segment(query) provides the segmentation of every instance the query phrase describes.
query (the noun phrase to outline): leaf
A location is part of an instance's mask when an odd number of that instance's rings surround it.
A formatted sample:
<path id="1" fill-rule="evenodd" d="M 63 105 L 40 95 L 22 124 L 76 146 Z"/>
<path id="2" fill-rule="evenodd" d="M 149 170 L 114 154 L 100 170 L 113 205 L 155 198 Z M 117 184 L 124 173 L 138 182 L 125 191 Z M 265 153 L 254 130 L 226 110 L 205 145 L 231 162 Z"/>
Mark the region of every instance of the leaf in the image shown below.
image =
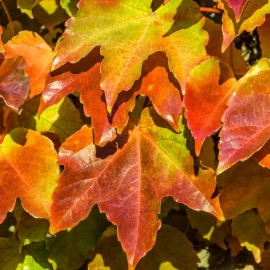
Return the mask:
<path id="1" fill-rule="evenodd" d="M 76 14 L 78 10 L 77 6 L 78 0 L 60 0 L 61 7 L 65 9 L 69 16 L 75 15 Z"/>
<path id="2" fill-rule="evenodd" d="M 5 50 L 2 40 L 2 28 L 0 25 L 0 66 L 1 64 L 4 60 L 5 56 L 4 58 Z"/>
<path id="3" fill-rule="evenodd" d="M 229 107 L 225 112 L 222 118 L 224 124 L 220 134 L 220 142 L 219 146 L 220 150 L 219 155 L 219 160 L 218 171 L 219 173 L 227 169 L 238 161 L 242 161 L 248 159 L 251 155 L 260 150 L 270 137 L 270 123 L 268 115 L 269 111 L 270 97 L 269 86 L 270 74 L 269 63 L 267 59 L 262 59 L 259 63 L 250 70 L 238 83 L 235 93 L 230 100 Z"/>
<path id="4" fill-rule="evenodd" d="M 39 97 L 35 97 L 24 104 L 21 111 L 20 115 L 15 115 L 11 121 L 10 129 L 15 128 L 20 126 L 26 128 L 35 130 L 41 133 L 45 134 L 51 133 L 56 134 L 60 144 L 68 137 L 74 133 L 82 127 L 83 123 L 80 117 L 79 111 L 75 107 L 68 97 L 65 98 L 56 104 L 45 110 L 38 116 Z"/>
<path id="5" fill-rule="evenodd" d="M 215 58 L 212 58 L 207 60 L 192 70 L 187 80 L 186 87 L 186 91 L 183 102 L 185 109 L 185 116 L 187 120 L 187 124 L 193 135 L 195 140 L 195 148 L 196 156 L 200 154 L 202 144 L 208 136 L 220 129 L 221 125 L 221 118 L 227 106 L 225 105 L 233 93 L 236 81 L 230 68 L 226 65 Z"/>
<path id="6" fill-rule="evenodd" d="M 234 11 L 236 20 L 239 21 L 239 20 L 244 9 L 247 4 L 248 4 L 249 0 L 228 0 L 228 4 Z"/>
<path id="7" fill-rule="evenodd" d="M 190 222 L 191 227 L 198 230 L 203 239 L 205 239 L 211 242 L 212 243 L 216 244 L 223 249 L 225 250 L 229 249 L 227 244 L 231 244 L 230 243 L 227 238 L 228 235 L 230 231 L 229 225 L 225 222 L 220 224 L 214 217 L 206 213 L 202 212 L 196 212 L 192 210 L 187 208 L 186 211 L 187 211 L 188 219 Z"/>
<path id="8" fill-rule="evenodd" d="M 111 226 L 107 228 L 107 229 L 103 234 L 99 240 L 98 245 L 94 252 L 93 252 L 91 261 L 88 265 L 88 270 L 95 269 L 110 270 L 119 269 L 117 270 L 127 269 L 127 264 L 124 253 L 121 248 L 121 246 L 117 239 L 117 233 L 115 227 Z"/>
<path id="9" fill-rule="evenodd" d="M 208 33 L 209 35 L 209 41 L 206 47 L 207 54 L 213 56 L 215 56 L 219 58 L 224 62 L 228 64 L 231 68 L 236 77 L 236 78 L 240 78 L 245 75 L 248 70 L 248 66 L 241 53 L 241 49 L 236 49 L 234 43 L 231 43 L 226 51 L 222 53 L 221 49 L 222 47 L 223 38 L 222 31 L 222 25 L 214 22 L 206 17 L 204 28 Z"/>
<path id="10" fill-rule="evenodd" d="M 19 263 L 18 268 L 17 266 L 16 270 L 23 270 L 28 269 L 33 270 L 31 269 L 38 270 L 53 270 L 52 266 L 49 262 L 47 256 L 48 251 L 47 253 L 45 242 L 43 241 L 44 242 L 33 243 L 30 245 L 26 246 L 26 251 L 25 253 L 23 262 Z"/>
<path id="11" fill-rule="evenodd" d="M 73 229 L 61 232 L 47 240 L 48 256 L 49 260 L 54 262 L 56 264 L 57 270 L 78 269 L 84 264 L 86 260 L 90 258 L 90 254 L 97 247 L 97 242 L 101 235 L 109 224 L 104 214 L 100 214 L 95 206 L 91 212 L 87 219 L 79 223 L 80 224 Z"/>
<path id="12" fill-rule="evenodd" d="M 6 59 L 0 66 L 0 97 L 2 97 L 6 105 L 13 110 L 18 112 L 20 108 L 26 100 L 28 96 L 29 92 L 29 80 L 27 74 L 25 73 L 26 63 L 22 57 L 12 57 L 14 58 Z"/>
<path id="13" fill-rule="evenodd" d="M 198 263 L 198 258 L 191 244 L 183 233 L 172 227 L 167 225 L 163 225 L 157 236 L 157 240 L 153 249 L 141 260 L 135 270 L 158 270 L 156 269 L 164 270 L 197 269 L 196 261 Z M 100 240 L 93 259 L 88 266 L 88 269 L 106 269 L 110 270 L 116 269 L 123 270 L 127 268 L 121 248 L 117 241 L 115 228 L 109 227 Z"/>
<path id="14" fill-rule="evenodd" d="M 266 223 L 267 232 L 270 232 L 270 215 L 267 207 L 264 207 L 269 204 L 269 194 L 270 186 L 269 179 L 270 173 L 268 169 L 263 168 L 256 163 L 252 158 L 242 163 L 239 163 L 226 172 L 219 176 L 223 181 L 220 197 L 221 205 L 224 215 L 227 219 L 231 219 L 243 213 L 248 210 L 255 208 L 258 209 L 261 216 Z"/>
<path id="15" fill-rule="evenodd" d="M 22 254 L 19 254 L 19 242 L 15 237 L 7 238 L 2 238 L 1 236 L 0 241 L 0 269 L 11 270 L 12 270 L 16 269 L 18 264 L 23 261 L 23 257 Z"/>
<path id="16" fill-rule="evenodd" d="M 262 50 L 262 56 L 265 57 L 270 58 L 270 35 L 269 31 L 270 23 L 270 15 L 266 15 L 266 18 L 264 23 L 259 27 L 258 28 L 259 37 L 260 41 L 260 46 Z"/>
<path id="17" fill-rule="evenodd" d="M 13 130 L 11 133 L 6 135 L 0 147 L 0 163 L 1 167 L 0 182 L 0 222 L 3 222 L 8 211 L 12 211 L 14 207 L 16 199 L 19 197 L 25 210 L 35 217 L 46 218 L 48 219 L 50 215 L 50 210 L 52 193 L 55 187 L 58 176 L 57 154 L 51 141 L 45 137 L 34 131 L 19 128 Z"/>
<path id="18" fill-rule="evenodd" d="M 30 80 L 30 98 L 43 92 L 46 83 L 46 79 L 50 71 L 52 61 L 54 54 L 52 50 L 49 46 L 37 33 L 29 31 L 22 31 L 5 44 L 5 48 L 7 53 L 7 57 L 20 56 L 24 56 L 27 66 L 26 71 L 29 76 Z"/>
<path id="19" fill-rule="evenodd" d="M 44 242 L 39 243 L 35 243 L 27 246 L 20 252 L 20 242 L 14 237 L 10 238 L 0 238 L 0 265 L 1 269 L 10 270 L 23 270 L 27 269 L 42 270 L 52 270 L 51 266 L 47 260 L 46 255 L 46 250 Z"/>
<path id="20" fill-rule="evenodd" d="M 103 92 L 100 88 L 100 81 L 101 77 L 100 72 L 100 63 L 93 64 L 93 68 L 89 62 L 95 62 L 95 59 L 100 59 L 95 52 L 94 55 L 89 55 L 94 58 L 87 57 L 83 62 L 79 63 L 80 67 L 85 67 L 85 65 L 90 68 L 77 74 L 70 71 L 65 72 L 50 78 L 47 86 L 42 96 L 39 111 L 40 113 L 50 106 L 57 103 L 65 96 L 75 91 L 75 90 L 80 92 L 80 99 L 84 106 L 84 112 L 86 116 L 91 117 L 93 127 L 95 135 L 95 143 L 101 145 L 102 145 L 115 138 L 115 130 L 109 121 L 105 104 L 103 100 L 104 99 Z"/>
<path id="21" fill-rule="evenodd" d="M 32 11 L 34 16 L 41 24 L 46 26 L 49 30 L 51 32 L 53 31 L 54 27 L 66 21 L 68 17 L 66 13 L 61 7 L 59 2 L 61 1 L 57 0 L 42 0 L 39 4 L 34 7 Z"/>
<path id="22" fill-rule="evenodd" d="M 257 152 L 253 155 L 253 158 L 258 161 L 261 166 L 268 168 L 270 168 L 270 141 L 268 140 L 264 146 Z"/>
<path id="23" fill-rule="evenodd" d="M 222 26 L 224 41 L 223 39 L 222 50 L 224 52 L 234 39 L 235 37 L 240 35 L 244 31 L 251 32 L 257 27 L 263 24 L 265 20 L 265 15 L 270 13 L 270 0 L 264 0 L 260 1 L 256 0 L 249 0 L 246 4 L 244 10 L 242 10 L 241 19 L 240 17 L 239 22 L 235 17 L 234 11 L 228 6 L 227 0 L 218 0 L 218 7 L 224 11 L 222 18 L 222 22 L 223 22 Z"/>
<path id="24" fill-rule="evenodd" d="M 172 1 L 160 7 L 154 13 L 150 8 L 152 0 L 136 1 L 132 0 L 116 1 L 118 0 L 103 1 L 96 0 L 90 2 L 85 0 L 79 2 L 79 12 L 73 17 L 68 20 L 66 24 L 66 30 L 63 35 L 63 40 L 56 49 L 58 53 L 53 64 L 54 68 L 57 68 L 68 62 L 72 63 L 77 62 L 84 57 L 97 46 L 101 46 L 101 53 L 104 57 L 101 67 L 102 75 L 101 86 L 105 93 L 108 110 L 110 113 L 118 94 L 122 91 L 130 89 L 135 81 L 140 77 L 142 65 L 143 61 L 150 55 L 158 51 L 164 51 L 169 59 L 169 67 L 183 88 L 186 76 L 192 68 L 206 58 L 205 47 L 207 37 L 205 33 L 202 29 L 203 22 L 196 4 L 186 0 L 178 0 Z"/>
<path id="25" fill-rule="evenodd" d="M 48 232 L 49 227 L 49 223 L 47 220 L 34 218 L 27 213 L 23 210 L 22 206 L 17 204 L 13 212 L 17 222 L 16 227 L 16 232 L 19 239 L 22 245 L 27 245 L 33 242 L 40 242 L 44 240 L 46 240 L 46 236 Z"/>
<path id="26" fill-rule="evenodd" d="M 158 52 L 148 57 L 148 58 L 144 63 L 142 69 L 142 78 L 135 83 L 130 91 L 121 93 L 116 101 L 115 106 L 116 109 L 113 108 L 112 117 L 113 126 L 121 133 L 124 128 L 127 124 L 129 119 L 128 113 L 134 109 L 135 105 L 135 100 L 138 95 L 144 96 L 148 96 L 152 102 L 157 113 L 164 119 L 177 131 L 179 131 L 178 124 L 179 116 L 182 110 L 182 105 L 180 92 L 177 86 L 177 82 L 169 70 L 167 62 L 167 58 L 164 53 Z"/>
<path id="27" fill-rule="evenodd" d="M 252 211 L 253 212 L 248 212 L 241 215 L 233 219 L 232 224 L 232 231 L 233 235 L 237 236 L 241 244 L 241 246 L 245 246 L 248 250 L 252 252 L 255 260 L 258 264 L 261 260 L 261 254 L 264 250 L 265 242 L 269 241 L 270 239 L 265 230 L 264 223 L 260 216 Z"/>
<path id="28" fill-rule="evenodd" d="M 222 219 L 222 213 L 219 206 L 218 198 L 210 199 L 215 189 L 215 176 L 211 169 L 199 170 L 197 176 L 194 175 L 193 159 L 186 147 L 186 140 L 183 133 L 179 134 L 171 131 L 166 123 L 151 111 L 152 119 L 147 109 L 142 115 L 140 125 L 132 130 L 128 136 L 124 133 L 115 143 L 109 144 L 102 148 L 96 148 L 92 141 L 92 130 L 85 126 L 77 133 L 66 140 L 59 151 L 59 163 L 65 166 L 53 198 L 51 225 L 50 229 L 52 233 L 74 226 L 87 216 L 92 206 L 97 203 L 101 211 L 106 213 L 109 220 L 118 226 L 118 237 L 127 256 L 129 265 L 134 268 L 140 258 L 154 246 L 156 233 L 160 226 L 157 216 L 160 211 L 160 205 L 162 197 L 173 196 L 177 202 L 181 202 L 196 210 L 206 211 Z M 160 126 L 153 124 L 158 122 Z M 185 130 L 182 124 L 181 130 Z"/>
<path id="29" fill-rule="evenodd" d="M 21 12 L 26 14 L 32 19 L 34 18 L 32 13 L 32 9 L 40 2 L 43 0 L 17 0 L 17 6 L 21 11 Z"/>
<path id="30" fill-rule="evenodd" d="M 8 42 L 11 39 L 21 31 L 22 31 L 22 26 L 21 22 L 20 22 L 16 20 L 13 20 L 9 22 L 5 28 L 3 34 L 2 39 L 4 43 Z"/>
<path id="31" fill-rule="evenodd" d="M 153 249 L 141 260 L 136 269 L 137 270 L 142 270 L 146 269 L 153 270 L 158 269 L 162 270 L 191 269 L 197 269 L 197 263 L 199 260 L 196 253 L 191 244 L 186 237 L 182 232 L 172 227 L 167 225 L 163 225 L 157 236 L 157 240 Z"/>

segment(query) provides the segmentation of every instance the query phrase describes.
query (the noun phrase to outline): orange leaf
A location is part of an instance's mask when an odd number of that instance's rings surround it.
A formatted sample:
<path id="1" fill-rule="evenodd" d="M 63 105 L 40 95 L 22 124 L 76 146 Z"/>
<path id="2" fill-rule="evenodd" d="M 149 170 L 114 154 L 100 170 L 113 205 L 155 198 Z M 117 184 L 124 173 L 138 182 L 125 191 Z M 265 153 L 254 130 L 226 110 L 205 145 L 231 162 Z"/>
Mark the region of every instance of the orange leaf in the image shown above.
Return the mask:
<path id="1" fill-rule="evenodd" d="M 38 132 L 21 128 L 16 128 L 11 133 L 6 135 L 4 140 L 0 146 L 0 162 L 1 166 L 0 177 L 0 223 L 4 220 L 8 211 L 12 211 L 14 207 L 17 198 L 20 198 L 23 206 L 25 210 L 35 217 L 44 218 L 50 218 L 50 211 L 52 192 L 56 186 L 59 173 L 57 162 L 57 154 L 53 146 L 53 144 L 48 138 L 41 136 Z"/>
<path id="2" fill-rule="evenodd" d="M 53 51 L 49 46 L 37 33 L 28 31 L 21 31 L 18 35 L 14 37 L 5 44 L 5 49 L 8 57 L 19 56 L 24 56 L 27 66 L 26 71 L 29 76 L 30 80 L 30 98 L 43 92 L 45 87 L 46 79 L 50 71 L 52 62 L 54 55 Z"/>
<path id="3" fill-rule="evenodd" d="M 167 123 L 154 113 L 154 110 L 145 110 L 142 114 L 140 125 L 131 129 L 129 134 L 124 133 L 114 143 L 110 143 L 102 148 L 95 146 L 92 141 L 92 131 L 85 126 L 78 132 L 65 141 L 60 150 L 58 162 L 66 167 L 60 178 L 59 185 L 53 196 L 51 231 L 54 233 L 69 227 L 73 227 L 81 220 L 87 217 L 93 205 L 97 203 L 101 211 L 106 213 L 109 220 L 118 226 L 118 237 L 127 256 L 130 269 L 134 269 L 138 262 L 154 245 L 157 231 L 160 227 L 161 222 L 157 219 L 162 198 L 171 195 L 176 201 L 181 202 L 196 210 L 206 211 L 222 219 L 223 215 L 220 208 L 218 198 L 211 198 L 216 186 L 214 171 L 210 169 L 200 169 L 196 177 L 194 173 L 193 159 L 186 147 L 186 140 L 183 133 L 185 128 L 181 126 L 182 133 L 178 134 L 169 129 Z M 161 127 L 155 125 L 154 123 L 160 123 Z"/>

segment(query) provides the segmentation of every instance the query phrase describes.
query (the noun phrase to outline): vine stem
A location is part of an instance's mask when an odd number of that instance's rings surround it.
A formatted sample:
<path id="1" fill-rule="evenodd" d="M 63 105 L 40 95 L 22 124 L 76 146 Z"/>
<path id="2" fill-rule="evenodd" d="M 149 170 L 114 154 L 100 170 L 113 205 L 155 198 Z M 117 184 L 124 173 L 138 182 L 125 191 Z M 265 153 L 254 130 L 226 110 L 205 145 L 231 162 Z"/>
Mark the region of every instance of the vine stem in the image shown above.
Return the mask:
<path id="1" fill-rule="evenodd" d="M 221 10 L 217 8 L 213 7 L 200 7 L 200 11 L 203 12 L 212 13 L 221 14 Z"/>
<path id="2" fill-rule="evenodd" d="M 15 33 L 14 28 L 11 22 L 12 22 L 10 14 L 7 7 L 6 6 L 3 0 L 0 0 L 0 4 L 1 4 L 5 14 L 9 22 L 10 23 L 12 36 L 15 36 Z"/>

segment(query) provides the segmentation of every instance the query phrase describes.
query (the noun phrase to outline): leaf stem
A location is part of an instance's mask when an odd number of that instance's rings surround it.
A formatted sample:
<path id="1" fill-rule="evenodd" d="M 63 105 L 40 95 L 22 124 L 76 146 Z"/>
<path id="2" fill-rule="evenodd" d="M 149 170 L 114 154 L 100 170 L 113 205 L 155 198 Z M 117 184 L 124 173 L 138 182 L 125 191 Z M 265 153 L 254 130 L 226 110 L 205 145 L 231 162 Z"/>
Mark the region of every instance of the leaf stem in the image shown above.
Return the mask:
<path id="1" fill-rule="evenodd" d="M 15 36 L 15 33 L 14 28 L 11 22 L 12 22 L 12 20 L 9 12 L 8 9 L 5 4 L 3 0 L 0 0 L 0 2 L 2 6 L 4 12 L 10 24 L 12 36 Z"/>
<path id="2" fill-rule="evenodd" d="M 220 9 L 213 7 L 200 7 L 200 11 L 203 12 L 212 13 L 221 14 L 222 11 Z"/>

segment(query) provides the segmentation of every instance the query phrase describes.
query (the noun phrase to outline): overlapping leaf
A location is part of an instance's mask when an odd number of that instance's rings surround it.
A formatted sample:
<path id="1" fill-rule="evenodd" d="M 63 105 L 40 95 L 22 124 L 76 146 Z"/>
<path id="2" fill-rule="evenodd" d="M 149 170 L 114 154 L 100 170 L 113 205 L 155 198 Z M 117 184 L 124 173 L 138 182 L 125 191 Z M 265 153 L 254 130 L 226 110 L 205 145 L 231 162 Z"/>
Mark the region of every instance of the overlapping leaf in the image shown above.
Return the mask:
<path id="1" fill-rule="evenodd" d="M 228 0 L 228 3 L 230 7 L 234 10 L 236 20 L 239 21 L 240 18 L 244 8 L 245 8 L 245 5 L 251 0 Z"/>
<path id="2" fill-rule="evenodd" d="M 4 140 L 0 146 L 0 161 L 1 165 L 0 188 L 0 223 L 4 220 L 8 211 L 12 211 L 14 207 L 16 199 L 20 197 L 24 209 L 32 215 L 36 217 L 49 218 L 50 214 L 50 209 L 52 198 L 52 193 L 57 183 L 56 183 L 58 176 L 57 154 L 51 141 L 45 137 L 34 131 L 18 128 L 7 134 Z"/>
<path id="3" fill-rule="evenodd" d="M 102 1 L 96 0 L 91 2 L 83 0 L 79 4 L 79 12 L 66 23 L 67 28 L 63 36 L 63 40 L 57 48 L 58 54 L 54 61 L 54 68 L 59 67 L 68 62 L 77 62 L 84 57 L 97 46 L 101 46 L 101 53 L 104 57 L 101 68 L 102 72 L 102 80 L 101 85 L 105 93 L 108 109 L 110 112 L 119 92 L 130 89 L 135 80 L 140 77 L 142 64 L 147 57 L 157 51 L 164 51 L 169 59 L 169 67 L 183 87 L 186 77 L 192 67 L 193 67 L 207 57 L 204 48 L 207 38 L 205 34 L 202 30 L 203 20 L 199 14 L 197 5 L 187 0 L 180 0 L 172 1 L 160 7 L 154 13 L 151 9 L 151 0 L 138 1 L 131 0 L 117 1 L 113 0 L 107 1 Z"/>
<path id="4" fill-rule="evenodd" d="M 264 24 L 259 27 L 258 28 L 259 37 L 260 41 L 260 46 L 262 50 L 262 56 L 270 58 L 270 30 L 269 32 L 270 24 L 270 14 L 268 14 L 264 23 Z"/>
<path id="5" fill-rule="evenodd" d="M 157 240 L 153 250 L 146 255 L 146 257 L 141 260 L 135 270 L 151 270 L 162 269 L 166 270 L 189 269 L 197 269 L 196 261 L 198 263 L 198 258 L 191 244 L 183 233 L 172 227 L 167 225 L 163 225 L 157 236 Z M 88 264 L 88 269 L 104 269 L 108 270 L 119 269 L 123 270 L 127 268 L 124 256 L 116 236 L 116 232 L 114 228 L 110 227 L 103 235 L 96 250 L 95 251 L 93 260 Z"/>
<path id="6" fill-rule="evenodd" d="M 161 198 L 171 195 L 175 200 L 183 203 L 194 209 L 205 211 L 222 218 L 222 214 L 217 198 L 211 199 L 215 186 L 215 178 L 212 170 L 199 170 L 197 176 L 194 175 L 193 159 L 186 147 L 186 140 L 183 133 L 179 134 L 171 131 L 166 124 L 151 110 L 154 120 L 146 109 L 143 114 L 139 126 L 130 131 L 129 137 L 125 132 L 117 141 L 118 149 L 114 143 L 108 144 L 102 148 L 96 148 L 92 142 L 91 129 L 85 127 L 67 140 L 61 147 L 59 157 L 59 163 L 65 166 L 65 170 L 61 176 L 59 185 L 54 194 L 54 202 L 52 208 L 51 231 L 56 232 L 76 225 L 79 221 L 87 216 L 93 204 L 97 203 L 101 211 L 106 212 L 108 219 L 118 226 L 118 237 L 127 256 L 132 270 L 142 256 L 153 247 L 155 241 L 156 233 L 160 226 L 157 216 L 160 210 Z M 159 124 L 164 127 L 155 126 L 155 123 Z"/>
<path id="7" fill-rule="evenodd" d="M 5 44 L 5 49 L 7 53 L 7 57 L 20 56 L 24 56 L 27 66 L 26 71 L 29 76 L 30 80 L 30 97 L 32 97 L 41 93 L 42 93 L 45 87 L 46 79 L 50 71 L 52 62 L 54 55 L 53 51 L 49 46 L 37 33 L 29 31 L 22 31 L 20 33 Z"/>
<path id="8" fill-rule="evenodd" d="M 169 72 L 167 64 L 167 59 L 165 55 L 161 53 L 157 53 L 149 57 L 143 66 L 142 72 L 143 76 L 142 79 L 136 82 L 130 91 L 121 93 L 113 109 L 112 116 L 108 118 L 103 92 L 100 88 L 99 83 L 101 79 L 99 59 L 101 58 L 95 52 L 74 66 L 84 68 L 89 67 L 89 70 L 77 74 L 72 72 L 73 67 L 68 71 L 52 77 L 51 78 L 42 96 L 40 107 L 40 112 L 59 101 L 60 99 L 76 90 L 80 92 L 80 99 L 84 106 L 84 111 L 87 116 L 91 117 L 95 136 L 95 143 L 101 145 L 111 140 L 115 137 L 115 128 L 121 133 L 129 121 L 129 117 L 128 113 L 134 109 L 136 98 L 139 95 L 148 96 L 151 100 L 156 111 L 176 130 L 178 130 L 178 119 L 182 109 L 181 102 L 180 92 L 175 84 L 177 84 Z M 94 62 L 95 58 L 98 63 L 91 67 L 91 62 Z"/>
<path id="9" fill-rule="evenodd" d="M 32 9 L 40 2 L 43 0 L 17 0 L 17 5 L 23 13 L 26 13 L 29 17 L 33 19 Z"/>
<path id="10" fill-rule="evenodd" d="M 236 91 L 230 100 L 229 107 L 225 112 L 222 120 L 224 123 L 223 127 L 220 133 L 219 158 L 219 164 L 218 169 L 220 173 L 225 170 L 238 161 L 243 161 L 262 148 L 263 146 L 268 140 L 270 136 L 270 120 L 269 115 L 270 93 L 269 80 L 270 82 L 270 74 L 269 61 L 263 58 L 259 63 L 250 70 L 238 83 Z"/>
<path id="11" fill-rule="evenodd" d="M 130 91 L 126 92 L 122 92 L 116 102 L 115 107 L 116 107 L 115 112 L 113 110 L 113 126 L 117 128 L 118 131 L 122 131 L 129 121 L 128 113 L 134 109 L 135 104 L 135 100 L 138 95 L 147 96 L 150 98 L 157 113 L 163 118 L 176 130 L 178 130 L 178 121 L 182 108 L 180 93 L 179 89 L 177 87 L 177 82 L 168 69 L 167 60 L 166 56 L 162 53 L 155 53 L 148 58 L 144 63 L 142 69 L 142 78 L 136 82 Z"/>
<path id="12" fill-rule="evenodd" d="M 186 88 L 186 92 L 184 98 L 185 115 L 187 119 L 188 125 L 195 139 L 195 150 L 197 155 L 199 155 L 202 145 L 206 137 L 210 136 L 214 132 L 218 130 L 221 126 L 221 118 L 224 112 L 227 107 L 226 104 L 233 92 L 236 81 L 231 70 L 228 66 L 214 58 L 207 60 L 192 70 L 187 81 Z"/>
<path id="13" fill-rule="evenodd" d="M 248 250 L 252 252 L 255 260 L 258 264 L 261 261 L 262 255 L 265 249 L 265 245 L 270 239 L 270 235 L 267 234 L 265 230 L 264 223 L 260 216 L 256 213 L 251 211 L 235 218 L 232 222 L 232 232 L 239 240 L 242 246 L 245 246 Z"/>
<path id="14" fill-rule="evenodd" d="M 241 17 L 239 19 L 240 13 L 236 18 L 233 9 L 230 8 L 226 0 L 218 0 L 218 7 L 224 10 L 222 19 L 223 25 L 222 23 L 223 34 L 224 38 L 222 48 L 223 52 L 229 46 L 236 36 L 240 35 L 244 31 L 251 32 L 257 27 L 263 24 L 265 20 L 265 15 L 270 13 L 270 0 L 257 1 L 259 0 L 252 0 L 246 1 L 244 10 L 242 9 Z"/>
<path id="15" fill-rule="evenodd" d="M 84 111 L 87 116 L 91 117 L 95 135 L 95 143 L 101 145 L 106 143 L 115 137 L 115 130 L 109 121 L 104 101 L 103 92 L 100 88 L 100 78 L 101 80 L 99 57 L 96 54 L 92 55 L 92 59 L 88 57 L 86 61 L 89 61 L 86 66 L 90 68 L 77 74 L 70 71 L 65 72 L 50 78 L 50 79 L 42 97 L 39 111 L 40 113 L 50 106 L 57 103 L 65 96 L 75 91 L 81 92 L 80 99 L 84 106 Z M 85 64 L 85 60 L 79 64 L 80 68 L 84 68 Z M 99 63 L 94 64 L 96 59 Z M 94 66 L 92 68 L 90 63 Z"/>
<path id="16" fill-rule="evenodd" d="M 54 142 L 59 142 L 55 144 L 61 144 L 68 137 L 80 129 L 83 125 L 79 112 L 75 107 L 68 97 L 64 98 L 56 104 L 45 110 L 40 114 L 38 114 L 39 101 L 39 97 L 35 97 L 28 101 L 23 105 L 22 110 L 19 115 L 13 115 L 9 125 L 10 129 L 18 127 L 23 127 L 35 130 L 43 134 L 55 134 L 55 138 Z"/>
<path id="17" fill-rule="evenodd" d="M 247 72 L 248 68 L 247 64 L 242 55 L 240 49 L 236 49 L 234 43 L 231 43 L 226 51 L 222 53 L 222 46 L 223 40 L 222 29 L 222 25 L 214 22 L 206 17 L 206 23 L 205 21 L 204 29 L 208 32 L 209 36 L 209 41 L 206 47 L 206 50 L 209 55 L 218 57 L 219 58 L 230 66 L 234 73 L 236 78 L 239 78 L 243 76 Z"/>
<path id="18" fill-rule="evenodd" d="M 270 169 L 270 141 L 268 140 L 266 144 L 257 152 L 253 155 L 253 158 L 258 161 L 261 166 L 265 167 Z"/>
<path id="19" fill-rule="evenodd" d="M 26 63 L 22 57 L 14 57 L 5 60 L 0 66 L 0 97 L 2 97 L 6 105 L 12 109 L 18 112 L 20 107 L 22 106 L 28 97 L 29 93 L 29 79 L 25 71 L 26 67 Z"/>
<path id="20" fill-rule="evenodd" d="M 250 159 L 250 160 L 237 164 L 227 172 L 219 176 L 223 180 L 222 188 L 220 198 L 222 210 L 226 219 L 231 219 L 243 213 L 248 210 L 256 208 L 265 222 L 268 233 L 270 232 L 270 215 L 267 207 L 265 206 L 269 205 L 269 193 L 270 185 L 269 178 L 270 174 L 269 170 L 261 167 L 254 160 Z"/>

